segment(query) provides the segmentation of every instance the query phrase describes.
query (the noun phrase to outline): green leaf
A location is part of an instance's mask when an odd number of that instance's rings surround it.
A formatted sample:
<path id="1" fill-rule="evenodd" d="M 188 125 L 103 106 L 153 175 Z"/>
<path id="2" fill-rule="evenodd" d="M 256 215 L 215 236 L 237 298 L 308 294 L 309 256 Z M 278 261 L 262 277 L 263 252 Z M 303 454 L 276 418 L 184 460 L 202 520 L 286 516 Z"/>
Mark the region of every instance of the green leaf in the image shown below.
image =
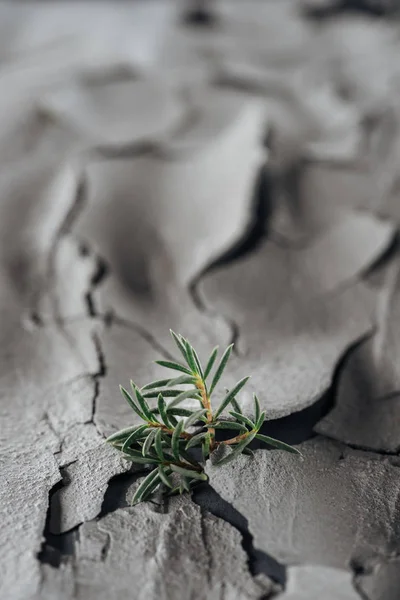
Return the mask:
<path id="1" fill-rule="evenodd" d="M 231 344 L 225 351 L 221 358 L 219 365 L 215 373 L 210 387 L 209 394 L 211 395 L 223 373 L 224 370 L 231 354 L 232 348 L 233 348 L 233 344 Z"/>
<path id="2" fill-rule="evenodd" d="M 143 456 L 147 455 L 154 441 L 155 436 L 157 432 L 157 429 L 153 428 L 155 429 L 151 429 L 142 447 L 142 456 Z"/>
<path id="3" fill-rule="evenodd" d="M 183 340 L 186 348 L 187 356 L 187 361 L 192 373 L 200 374 L 195 360 L 193 348 L 192 347 L 187 340 Z"/>
<path id="4" fill-rule="evenodd" d="M 131 433 L 131 435 L 127 438 L 122 447 L 122 452 L 124 452 L 125 453 L 128 448 L 133 444 L 133 442 L 143 437 L 147 429 L 148 431 L 148 426 L 149 425 L 145 424 L 136 429 L 135 431 Z"/>
<path id="5" fill-rule="evenodd" d="M 162 432 L 161 428 L 159 428 L 156 433 L 154 440 L 155 449 L 158 457 L 160 461 L 164 461 L 165 459 L 162 447 Z"/>
<path id="6" fill-rule="evenodd" d="M 185 430 L 186 429 L 193 425 L 198 421 L 202 419 L 201 418 L 207 414 L 207 409 L 201 409 L 191 414 L 192 415 L 185 421 L 184 426 Z"/>
<path id="7" fill-rule="evenodd" d="M 171 409 L 168 409 L 168 413 L 170 416 L 170 414 L 178 416 L 189 417 L 193 414 L 193 411 L 189 409 L 179 408 L 180 407 L 175 408 L 175 407 Z"/>
<path id="8" fill-rule="evenodd" d="M 237 413 L 234 411 L 230 411 L 229 414 L 235 418 L 237 419 L 237 421 L 241 422 L 246 425 L 251 429 L 255 429 L 255 424 L 248 418 L 242 414 L 241 413 Z"/>
<path id="9" fill-rule="evenodd" d="M 229 421 L 222 421 L 214 425 L 215 430 L 216 429 L 233 430 L 239 430 L 242 432 L 247 432 L 247 428 L 241 423 Z"/>
<path id="10" fill-rule="evenodd" d="M 161 393 L 160 393 L 158 397 L 158 409 L 162 420 L 166 426 L 167 427 L 172 429 L 173 427 L 169 419 L 167 412 L 167 406 L 163 397 Z"/>
<path id="11" fill-rule="evenodd" d="M 134 505 L 146 499 L 151 492 L 156 487 L 155 483 L 158 484 L 160 480 L 159 472 L 156 468 L 145 478 L 136 491 L 133 497 L 131 504 Z"/>
<path id="12" fill-rule="evenodd" d="M 143 425 L 135 425 L 121 430 L 109 436 L 106 440 L 106 442 L 112 444 L 123 441 L 132 433 L 142 426 Z"/>
<path id="13" fill-rule="evenodd" d="M 164 387 L 170 383 L 171 379 L 161 379 L 163 380 L 158 380 L 147 384 L 141 388 L 141 391 L 146 390 L 160 388 Z"/>
<path id="14" fill-rule="evenodd" d="M 191 371 L 184 366 L 174 362 L 161 360 L 157 360 L 159 361 L 155 361 L 155 363 L 166 368 L 179 371 L 184 373 L 188 375 L 191 375 Z"/>
<path id="15" fill-rule="evenodd" d="M 217 356 L 219 347 L 220 346 L 216 346 L 213 350 L 208 360 L 204 373 L 204 380 L 206 380 L 211 371 Z"/>
<path id="16" fill-rule="evenodd" d="M 198 355 L 195 349 L 192 347 L 193 354 L 194 358 L 197 368 L 199 374 L 202 379 L 203 381 L 204 379 L 204 375 L 201 363 Z"/>
<path id="17" fill-rule="evenodd" d="M 261 410 L 259 401 L 257 395 L 254 393 L 253 395 L 255 407 L 255 413 L 254 420 L 256 424 L 257 424 L 260 418 Z"/>
<path id="18" fill-rule="evenodd" d="M 195 384 L 196 380 L 192 375 L 187 375 L 185 374 L 181 376 L 176 378 L 171 379 L 168 385 L 168 386 L 175 385 L 191 384 Z"/>
<path id="19" fill-rule="evenodd" d="M 174 431 L 172 435 L 171 446 L 173 454 L 176 460 L 180 460 L 179 447 L 179 442 L 180 436 L 182 432 L 184 423 L 183 421 L 180 421 Z"/>
<path id="20" fill-rule="evenodd" d="M 217 410 L 214 414 L 214 418 L 217 419 L 218 417 L 223 411 L 226 407 L 237 394 L 244 386 L 247 382 L 249 378 L 248 376 L 241 379 L 224 398 Z"/>
<path id="21" fill-rule="evenodd" d="M 136 398 L 144 415 L 146 416 L 146 420 L 153 421 L 157 421 L 157 420 L 151 410 L 145 399 L 141 393 L 139 388 L 136 385 L 132 379 L 130 382 L 133 391 L 135 392 Z"/>
<path id="22" fill-rule="evenodd" d="M 164 397 L 175 397 L 182 393 L 182 389 L 174 389 L 166 388 L 162 390 L 162 393 Z M 159 393 L 160 393 L 160 390 L 156 390 L 154 391 L 149 391 L 144 394 L 143 393 L 143 397 L 147 399 L 150 398 L 157 398 Z"/>
<path id="23" fill-rule="evenodd" d="M 197 445 L 202 443 L 205 438 L 209 435 L 208 432 L 203 432 L 193 436 L 188 442 L 186 445 L 186 450 Z"/>
<path id="24" fill-rule="evenodd" d="M 158 467 L 159 477 L 163 484 L 172 489 L 173 487 L 172 481 L 169 475 L 171 473 L 171 469 L 166 469 L 163 465 L 159 465 Z"/>
<path id="25" fill-rule="evenodd" d="M 244 439 L 239 443 L 235 446 L 233 451 L 219 461 L 215 463 L 218 466 L 229 463 L 242 453 L 248 444 L 253 440 L 256 435 L 255 431 L 251 433 L 249 432 L 245 439 Z"/>
<path id="26" fill-rule="evenodd" d="M 183 439 L 180 439 L 179 444 L 179 449 L 180 457 L 184 459 L 184 460 L 192 465 L 196 468 L 200 466 L 198 462 L 185 450 L 185 447 L 187 440 Z"/>
<path id="27" fill-rule="evenodd" d="M 159 464 L 159 460 L 157 458 L 150 456 L 143 456 L 141 452 L 136 450 L 130 449 L 130 448 L 126 450 L 124 458 L 133 462 L 137 462 L 141 464 Z"/>
<path id="28" fill-rule="evenodd" d="M 208 479 L 206 474 L 204 472 L 200 472 L 189 469 L 188 468 L 184 468 L 174 464 L 171 464 L 171 469 L 175 472 L 181 475 L 195 479 L 205 481 Z"/>
<path id="29" fill-rule="evenodd" d="M 182 355 L 186 363 L 187 359 L 187 355 L 185 346 L 181 338 L 183 336 L 178 336 L 175 332 L 170 329 L 170 331 L 171 335 Z"/>
<path id="30" fill-rule="evenodd" d="M 249 448 L 245 447 L 242 452 L 242 454 L 248 455 L 252 457 L 253 459 L 255 455 L 253 451 Z"/>
<path id="31" fill-rule="evenodd" d="M 204 460 L 206 460 L 209 458 L 210 452 L 211 437 L 209 433 L 208 434 L 204 439 L 202 446 L 202 455 Z"/>
<path id="32" fill-rule="evenodd" d="M 190 479 L 183 476 L 181 480 L 181 483 L 185 491 L 190 492 Z"/>
<path id="33" fill-rule="evenodd" d="M 231 403 L 236 413 L 242 414 L 242 410 L 236 398 L 232 398 Z M 229 390 L 226 391 L 229 392 Z"/>
<path id="34" fill-rule="evenodd" d="M 173 399 L 175 400 L 170 401 L 168 405 L 168 410 L 169 410 L 177 405 L 181 402 L 186 399 L 192 398 L 193 399 L 201 400 L 202 399 L 198 396 L 198 392 L 196 388 L 194 388 L 190 390 L 186 390 L 182 392 Z"/>
<path id="35" fill-rule="evenodd" d="M 260 440 L 269 445 L 282 450 L 301 455 L 301 453 L 298 449 L 283 442 L 262 434 L 257 433 L 255 437 Z"/>
<path id="36" fill-rule="evenodd" d="M 140 410 L 136 405 L 133 399 L 129 393 L 125 388 L 120 385 L 120 390 L 122 394 L 126 400 L 129 405 L 140 418 L 145 421 L 147 420 L 146 417 Z"/>
<path id="37" fill-rule="evenodd" d="M 175 418 L 171 412 L 169 414 L 168 412 L 168 417 L 171 424 L 172 428 L 175 428 L 178 424 L 179 421 Z"/>
<path id="38" fill-rule="evenodd" d="M 260 429 L 264 422 L 266 414 L 264 410 L 260 415 L 258 420 L 256 421 L 255 428 L 258 431 Z"/>

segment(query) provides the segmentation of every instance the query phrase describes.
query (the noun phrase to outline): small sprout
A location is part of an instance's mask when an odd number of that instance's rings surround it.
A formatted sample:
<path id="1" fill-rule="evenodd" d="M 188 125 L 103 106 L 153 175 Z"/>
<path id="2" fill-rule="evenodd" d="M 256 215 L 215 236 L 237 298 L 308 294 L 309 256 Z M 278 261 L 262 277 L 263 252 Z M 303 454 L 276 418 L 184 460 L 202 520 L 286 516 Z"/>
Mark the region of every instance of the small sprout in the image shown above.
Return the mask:
<path id="1" fill-rule="evenodd" d="M 180 373 L 180 375 L 151 382 L 140 388 L 131 380 L 132 394 L 120 385 L 121 393 L 131 408 L 144 423 L 126 428 L 109 436 L 106 441 L 123 453 L 125 459 L 138 464 L 146 465 L 152 469 L 141 483 L 134 495 L 132 505 L 146 500 L 160 487 L 170 495 L 190 491 L 193 486 L 208 479 L 204 469 L 205 462 L 218 446 L 229 446 L 232 450 L 215 464 L 224 465 L 242 454 L 254 456 L 249 444 L 256 438 L 268 446 L 299 454 L 297 449 L 283 442 L 259 433 L 265 417 L 257 397 L 254 393 L 254 420 L 245 416 L 236 397 L 250 378 L 245 376 L 231 390 L 225 389 L 226 394 L 216 410 L 211 406 L 211 396 L 225 369 L 232 351 L 233 344 L 225 350 L 215 370 L 209 388 L 206 382 L 214 367 L 218 353 L 218 346 L 213 349 L 204 369 L 195 350 L 185 338 L 171 331 L 172 337 L 186 364 L 165 360 L 155 361 L 159 365 Z M 235 437 L 220 441 L 215 438 L 218 430 L 230 430 Z M 181 402 L 188 399 L 196 400 L 200 403 L 192 409 L 180 407 Z M 232 408 L 229 412 L 231 420 L 221 420 L 228 406 Z M 183 385 L 191 386 L 188 390 L 177 387 Z M 154 399 L 151 404 L 148 399 Z"/>

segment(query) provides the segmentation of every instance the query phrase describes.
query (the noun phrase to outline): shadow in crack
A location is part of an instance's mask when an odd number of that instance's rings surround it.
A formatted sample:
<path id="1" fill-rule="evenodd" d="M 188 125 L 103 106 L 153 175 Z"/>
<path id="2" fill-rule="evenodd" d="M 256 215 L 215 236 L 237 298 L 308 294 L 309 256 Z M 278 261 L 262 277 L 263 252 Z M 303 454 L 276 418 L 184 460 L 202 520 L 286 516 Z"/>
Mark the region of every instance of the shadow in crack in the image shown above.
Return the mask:
<path id="1" fill-rule="evenodd" d="M 204 510 L 229 523 L 241 533 L 242 537 L 242 546 L 248 557 L 248 566 L 252 575 L 256 575 L 262 573 L 283 586 L 286 580 L 286 568 L 272 557 L 261 551 L 254 548 L 253 543 L 253 537 L 249 531 L 246 518 L 235 509 L 227 502 L 207 483 L 203 483 L 194 488 L 192 495 L 194 502 Z"/>
<path id="2" fill-rule="evenodd" d="M 58 501 L 54 501 L 58 497 L 56 492 L 66 485 L 65 478 L 56 484 L 51 490 L 49 494 L 49 501 L 45 526 L 43 533 L 44 540 L 40 551 L 38 554 L 38 559 L 41 563 L 50 565 L 58 569 L 64 556 L 73 556 L 75 552 L 75 545 L 79 537 L 79 525 L 73 529 L 63 534 L 59 535 L 51 533 L 51 529 L 50 524 L 60 520 L 61 516 L 61 507 Z"/>
<path id="3" fill-rule="evenodd" d="M 266 236 L 269 219 L 273 209 L 274 188 L 275 186 L 273 175 L 269 173 L 265 166 L 262 166 L 258 174 L 253 195 L 251 213 L 251 218 L 248 226 L 241 239 L 224 254 L 206 269 L 207 274 L 231 262 L 249 254 L 257 249 L 261 244 Z M 198 279 L 204 276 L 204 271 Z"/>
<path id="4" fill-rule="evenodd" d="M 312 4 L 306 5 L 303 11 L 306 17 L 314 19 L 326 19 L 337 16 L 343 13 L 365 13 L 372 16 L 381 17 L 388 14 L 398 12 L 398 7 L 396 6 L 396 2 L 388 2 L 384 0 L 337 0 L 321 5 L 320 6 L 317 2 L 314 7 Z"/>

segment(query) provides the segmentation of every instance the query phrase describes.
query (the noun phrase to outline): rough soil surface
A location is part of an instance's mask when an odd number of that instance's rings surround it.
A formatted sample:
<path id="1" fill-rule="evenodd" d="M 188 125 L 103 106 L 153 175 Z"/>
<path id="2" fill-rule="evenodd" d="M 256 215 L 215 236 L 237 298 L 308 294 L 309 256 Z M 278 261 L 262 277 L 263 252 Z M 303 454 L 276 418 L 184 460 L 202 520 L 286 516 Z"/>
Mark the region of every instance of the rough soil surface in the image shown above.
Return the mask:
<path id="1" fill-rule="evenodd" d="M 195 600 L 397 600 L 400 596 L 400 285 L 399 202 L 400 126 L 399 2 L 328 0 L 217 0 L 211 1 L 143 0 L 136 2 L 2 2 L 0 16 L 0 598 L 10 600 L 136 599 Z M 267 418 L 262 430 L 297 446 L 303 457 L 255 446 L 254 454 L 217 468 L 213 455 L 206 468 L 210 480 L 193 494 L 165 502 L 161 497 L 132 508 L 129 502 L 146 469 L 136 470 L 103 442 L 107 435 L 136 421 L 117 389 L 133 376 L 140 386 L 163 375 L 152 360 L 174 357 L 169 327 L 188 337 L 204 359 L 214 345 L 236 344 L 223 384 L 228 387 L 246 374 L 253 376 L 240 398 L 245 413 L 252 415 L 251 392 L 257 391 Z"/>

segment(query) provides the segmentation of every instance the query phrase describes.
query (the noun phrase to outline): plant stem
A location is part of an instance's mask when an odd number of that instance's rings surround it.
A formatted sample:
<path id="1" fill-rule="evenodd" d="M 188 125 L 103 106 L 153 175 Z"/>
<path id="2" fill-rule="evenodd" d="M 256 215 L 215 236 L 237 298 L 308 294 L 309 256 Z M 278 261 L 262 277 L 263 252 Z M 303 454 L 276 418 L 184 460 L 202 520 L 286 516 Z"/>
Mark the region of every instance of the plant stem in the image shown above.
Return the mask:
<path id="1" fill-rule="evenodd" d="M 246 432 L 228 440 L 221 441 L 219 442 L 215 442 L 216 447 L 217 446 L 224 445 L 230 445 L 238 443 L 243 440 L 247 438 L 246 437 L 254 431 L 248 431 Z"/>
<path id="2" fill-rule="evenodd" d="M 171 429 L 165 426 L 164 424 L 160 423 L 153 422 L 149 422 L 149 425 L 154 428 L 160 428 L 166 433 L 168 433 L 172 435 L 174 433 L 174 429 Z M 190 434 L 186 432 L 181 432 L 180 437 L 188 440 L 192 438 L 194 434 Z"/>
<path id="3" fill-rule="evenodd" d="M 213 420 L 213 416 L 211 402 L 209 395 L 208 395 L 205 383 L 201 377 L 197 375 L 196 380 L 196 387 L 200 392 L 202 400 L 202 405 L 207 411 L 207 420 L 210 424 Z M 208 432 L 210 436 L 210 450 L 212 451 L 215 446 L 215 428 L 209 428 Z"/>

